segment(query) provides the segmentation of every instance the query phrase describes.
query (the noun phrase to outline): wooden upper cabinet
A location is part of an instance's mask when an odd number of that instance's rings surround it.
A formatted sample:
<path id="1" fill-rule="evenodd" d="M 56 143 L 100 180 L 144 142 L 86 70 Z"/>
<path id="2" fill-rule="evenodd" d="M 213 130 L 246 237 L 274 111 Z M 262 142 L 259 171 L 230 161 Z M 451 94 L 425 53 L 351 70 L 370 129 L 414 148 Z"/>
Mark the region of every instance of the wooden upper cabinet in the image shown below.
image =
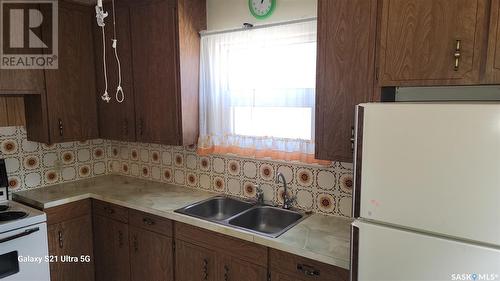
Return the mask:
<path id="1" fill-rule="evenodd" d="M 95 54 L 96 80 L 97 88 L 97 100 L 99 116 L 99 136 L 106 139 L 126 141 L 135 141 L 135 110 L 133 80 L 132 69 L 132 54 L 130 36 L 130 17 L 129 8 L 120 1 L 115 1 L 117 52 L 121 68 L 121 84 L 125 98 L 123 102 L 119 103 L 116 99 L 116 95 L 119 78 L 119 71 L 117 62 L 111 40 L 114 38 L 113 25 L 113 17 L 111 1 L 104 2 L 104 10 L 108 11 L 110 15 L 106 18 L 105 35 L 107 76 L 108 80 L 108 93 L 112 100 L 108 103 L 101 99 L 105 89 L 105 84 L 103 60 L 103 46 L 102 29 L 97 25 L 96 21 L 92 18 L 93 23 Z"/>
<path id="2" fill-rule="evenodd" d="M 486 30 L 486 22 L 487 0 L 383 0 L 380 32 L 380 86 L 407 86 L 479 84 L 481 63 Z"/>
<path id="3" fill-rule="evenodd" d="M 180 135 L 180 112 L 178 108 L 180 104 L 178 93 L 177 67 L 178 63 L 176 37 L 176 8 L 172 1 L 162 0 L 140 5 L 131 9 L 131 26 L 135 88 L 136 95 L 137 135 L 139 141 L 170 144 L 179 144 L 178 139 Z"/>
<path id="4" fill-rule="evenodd" d="M 316 101 L 316 159 L 352 162 L 351 139 L 351 129 L 354 124 L 354 112 L 356 104 L 370 101 L 373 94 L 374 84 L 374 69 L 377 5 L 377 0 L 318 0 L 318 47 Z"/>
<path id="5" fill-rule="evenodd" d="M 199 37 L 198 32 L 205 29 L 205 0 L 149 0 L 139 2 L 130 9 L 134 86 L 136 114 L 136 133 L 138 141 L 174 145 L 190 145 L 197 142 L 198 133 Z"/>
<path id="6" fill-rule="evenodd" d="M 500 19 L 500 0 L 492 0 L 491 5 L 490 25 L 489 30 L 488 50 L 487 57 L 486 66 L 486 70 L 484 82 L 487 84 L 500 84 Z"/>
<path id="7" fill-rule="evenodd" d="M 92 30 L 93 8 L 86 6 L 60 1 L 58 14 L 59 22 L 58 34 L 59 41 L 58 70 L 45 70 L 46 84 L 46 93 L 39 96 L 26 96 L 25 100 L 28 140 L 49 143 L 91 139 L 98 137 L 97 116 L 97 107 L 95 97 L 95 73 Z"/>

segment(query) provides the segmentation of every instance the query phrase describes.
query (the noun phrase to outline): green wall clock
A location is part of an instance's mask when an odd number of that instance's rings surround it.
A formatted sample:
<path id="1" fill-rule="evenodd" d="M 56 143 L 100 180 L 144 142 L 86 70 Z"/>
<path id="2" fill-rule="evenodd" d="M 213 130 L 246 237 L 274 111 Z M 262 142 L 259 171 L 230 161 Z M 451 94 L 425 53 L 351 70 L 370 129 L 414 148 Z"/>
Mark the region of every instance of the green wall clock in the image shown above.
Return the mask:
<path id="1" fill-rule="evenodd" d="M 278 0 L 248 0 L 249 9 L 251 13 L 255 18 L 260 19 L 265 19 L 272 15 L 276 7 L 276 1 Z"/>

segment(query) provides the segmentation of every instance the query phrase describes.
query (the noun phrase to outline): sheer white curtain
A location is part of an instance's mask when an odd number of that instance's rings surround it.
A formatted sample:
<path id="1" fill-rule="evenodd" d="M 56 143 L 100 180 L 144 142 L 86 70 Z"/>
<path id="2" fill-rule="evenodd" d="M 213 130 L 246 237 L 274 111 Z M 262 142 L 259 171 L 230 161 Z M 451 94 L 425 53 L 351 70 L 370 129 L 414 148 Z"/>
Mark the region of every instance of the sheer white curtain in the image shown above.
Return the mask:
<path id="1" fill-rule="evenodd" d="M 247 156 L 260 157 L 307 162 L 317 162 L 314 158 L 314 128 L 316 65 L 316 21 L 304 22 L 243 31 L 206 35 L 201 39 L 200 92 L 200 137 L 198 145 L 200 153 L 232 153 Z"/>

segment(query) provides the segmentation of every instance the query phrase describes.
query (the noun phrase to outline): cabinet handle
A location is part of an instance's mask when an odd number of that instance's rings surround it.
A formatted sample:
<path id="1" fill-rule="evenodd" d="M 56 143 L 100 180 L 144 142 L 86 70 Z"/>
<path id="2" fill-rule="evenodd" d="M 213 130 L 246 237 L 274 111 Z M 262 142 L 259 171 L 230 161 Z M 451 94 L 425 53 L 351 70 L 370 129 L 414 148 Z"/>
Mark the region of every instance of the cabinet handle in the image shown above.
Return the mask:
<path id="1" fill-rule="evenodd" d="M 229 268 L 226 264 L 224 267 L 224 281 L 228 281 L 229 279 Z"/>
<path id="2" fill-rule="evenodd" d="M 208 280 L 208 260 L 205 258 L 203 261 L 203 267 L 204 279 L 202 280 Z"/>
<path id="3" fill-rule="evenodd" d="M 136 235 L 134 235 L 133 240 L 134 251 L 137 252 L 138 252 L 138 240 Z"/>
<path id="4" fill-rule="evenodd" d="M 123 233 L 122 231 L 118 231 L 118 238 L 119 244 L 119 248 L 122 248 L 124 244 L 123 239 Z"/>
<path id="5" fill-rule="evenodd" d="M 351 126 L 351 136 L 350 140 L 351 146 L 351 151 L 354 152 L 355 136 L 355 130 L 353 126 Z"/>
<path id="6" fill-rule="evenodd" d="M 115 212 L 113 208 L 109 207 L 104 207 L 104 211 L 109 214 L 114 214 Z"/>
<path id="7" fill-rule="evenodd" d="M 63 135 L 63 122 L 61 118 L 58 119 L 58 124 L 59 134 L 62 138 Z"/>
<path id="8" fill-rule="evenodd" d="M 320 270 L 318 270 L 311 266 L 305 265 L 307 264 L 297 264 L 297 270 L 301 272 L 305 275 L 308 276 L 320 276 Z"/>
<path id="9" fill-rule="evenodd" d="M 461 50 L 461 40 L 456 40 L 456 44 L 455 48 L 454 57 L 455 61 L 454 68 L 455 71 L 458 71 L 460 66 Z"/>
<path id="10" fill-rule="evenodd" d="M 149 218 L 143 218 L 143 223 L 147 225 L 153 225 L 155 224 L 154 220 L 153 220 Z"/>
<path id="11" fill-rule="evenodd" d="M 63 242 L 63 233 L 61 229 L 59 232 L 58 230 L 58 240 L 59 248 L 61 248 L 62 249 L 64 245 Z"/>
<path id="12" fill-rule="evenodd" d="M 143 134 L 143 120 L 141 117 L 139 120 L 139 125 L 138 123 L 139 127 L 139 135 L 142 136 Z"/>

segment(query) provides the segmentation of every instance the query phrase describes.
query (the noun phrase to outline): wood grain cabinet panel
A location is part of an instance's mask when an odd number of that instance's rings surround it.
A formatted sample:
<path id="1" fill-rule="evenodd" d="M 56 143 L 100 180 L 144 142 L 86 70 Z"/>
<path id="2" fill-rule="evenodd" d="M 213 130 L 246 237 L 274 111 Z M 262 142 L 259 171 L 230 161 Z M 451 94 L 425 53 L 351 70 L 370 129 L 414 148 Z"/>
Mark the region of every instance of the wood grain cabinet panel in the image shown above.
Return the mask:
<path id="1" fill-rule="evenodd" d="M 316 148 L 315 155 L 317 159 L 352 162 L 351 140 L 351 129 L 354 123 L 354 112 L 356 104 L 370 101 L 373 94 L 374 84 L 374 69 L 377 5 L 377 0 L 318 0 L 318 47 L 316 101 L 316 119 L 315 134 Z"/>
<path id="2" fill-rule="evenodd" d="M 19 126 L 24 126 L 26 121 L 25 122 L 24 103 L 24 98 L 21 96 L 0 96 L 0 127 Z"/>
<path id="3" fill-rule="evenodd" d="M 93 219 L 95 274 L 97 281 L 126 281 L 130 280 L 129 236 L 128 225 L 124 223 L 102 216 L 94 214 Z"/>
<path id="4" fill-rule="evenodd" d="M 176 281 L 185 281 L 216 280 L 217 273 L 216 258 L 214 251 L 176 239 L 175 264 L 175 273 Z"/>
<path id="5" fill-rule="evenodd" d="M 105 91 L 105 85 L 103 59 L 103 47 L 102 30 L 97 24 L 95 20 L 93 20 L 94 25 L 93 29 L 94 37 L 97 93 L 97 99 L 99 118 L 99 134 L 101 138 L 124 141 L 135 141 L 135 112 L 134 93 L 132 69 L 132 49 L 130 35 L 130 14 L 129 7 L 121 1 L 116 0 L 115 4 L 117 49 L 117 53 L 120 61 L 121 71 L 121 84 L 125 98 L 121 103 L 117 102 L 116 97 L 116 93 L 119 80 L 119 70 L 111 40 L 114 36 L 112 23 L 113 17 L 111 1 L 108 1 L 103 4 L 105 10 L 110 12 L 106 22 L 108 23 L 105 27 L 106 60 L 108 84 L 108 93 L 112 100 L 108 103 L 101 99 Z"/>
<path id="6" fill-rule="evenodd" d="M 98 80 L 98 93 L 100 134 L 101 138 L 165 144 L 170 145 L 191 145 L 197 143 L 198 133 L 198 98 L 200 41 L 199 32 L 206 28 L 206 0 L 146 0 L 142 1 L 118 0 L 116 9 L 119 26 L 117 30 L 120 55 L 122 59 L 122 70 L 124 89 L 128 95 L 125 102 L 120 104 L 113 100 L 108 104 L 99 99 L 105 89 L 103 82 Z M 108 47 L 107 54 L 109 80 L 108 93 L 116 83 L 116 64 L 112 50 Z M 102 34 L 95 32 L 96 41 L 95 48 L 97 53 L 96 58 L 97 75 L 102 81 Z M 112 35 L 109 30 L 108 38 Z"/>
<path id="7" fill-rule="evenodd" d="M 137 141 L 170 144 L 179 144 L 180 128 L 180 113 L 178 109 L 180 105 L 179 95 L 177 66 L 179 63 L 177 55 L 177 43 L 176 21 L 177 10 L 172 1 L 163 0 L 135 6 L 131 10 L 131 34 L 132 38 L 134 87 L 136 108 L 137 128 Z"/>
<path id="8" fill-rule="evenodd" d="M 219 280 L 232 281 L 263 281 L 267 280 L 267 258 L 268 250 L 266 247 L 249 242 L 216 233 L 181 223 L 175 223 L 176 247 L 176 275 L 177 281 Z M 192 268 L 191 272 L 188 268 Z"/>
<path id="9" fill-rule="evenodd" d="M 130 257 L 131 279 L 133 281 L 174 281 L 174 273 L 173 242 L 172 238 L 139 228 L 130 226 Z"/>
<path id="10" fill-rule="evenodd" d="M 489 32 L 488 49 L 486 65 L 486 69 L 484 83 L 489 84 L 500 84 L 500 19 L 500 0 L 492 0 L 491 3 Z"/>
<path id="11" fill-rule="evenodd" d="M 90 281 L 94 280 L 94 265 L 92 224 L 90 200 L 83 200 L 43 210 L 47 214 L 48 234 L 48 241 L 49 255 L 55 257 L 50 264 L 51 281 L 62 281 L 73 280 Z M 61 257 L 67 256 L 80 258 L 87 255 L 91 257 L 89 262 L 79 260 L 75 262 L 61 262 Z"/>
<path id="12" fill-rule="evenodd" d="M 92 222 L 90 214 L 48 226 L 49 255 L 56 257 L 59 260 L 50 263 L 50 272 L 52 281 L 65 281 L 69 280 L 90 281 L 94 280 L 94 267 L 93 254 L 92 231 Z M 60 261 L 65 257 L 77 258 L 79 261 Z M 79 259 L 83 256 L 90 256 L 90 261 L 86 262 Z"/>
<path id="13" fill-rule="evenodd" d="M 380 86 L 408 86 L 480 84 L 480 77 L 481 59 L 486 33 L 486 22 L 487 0 L 383 0 L 381 23 L 380 56 Z"/>
<path id="14" fill-rule="evenodd" d="M 25 97 L 28 140 L 46 143 L 52 143 L 90 139 L 98 137 L 97 115 L 97 107 L 95 97 L 95 73 L 92 29 L 93 11 L 92 7 L 84 6 L 63 1 L 58 1 L 59 35 L 59 42 L 58 69 L 53 70 L 49 69 L 45 70 L 46 88 L 45 95 Z M 45 29 L 44 33 L 51 31 Z"/>

